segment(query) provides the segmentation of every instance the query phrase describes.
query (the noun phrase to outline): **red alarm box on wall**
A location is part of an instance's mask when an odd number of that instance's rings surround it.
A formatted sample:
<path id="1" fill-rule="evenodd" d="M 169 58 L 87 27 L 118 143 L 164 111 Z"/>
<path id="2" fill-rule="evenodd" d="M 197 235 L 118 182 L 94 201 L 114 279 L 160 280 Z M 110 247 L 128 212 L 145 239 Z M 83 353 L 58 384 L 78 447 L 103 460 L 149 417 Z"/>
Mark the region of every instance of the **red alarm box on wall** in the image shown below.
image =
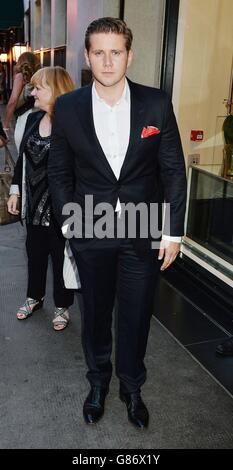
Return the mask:
<path id="1" fill-rule="evenodd" d="M 190 140 L 193 141 L 202 141 L 204 136 L 203 130 L 191 130 Z"/>

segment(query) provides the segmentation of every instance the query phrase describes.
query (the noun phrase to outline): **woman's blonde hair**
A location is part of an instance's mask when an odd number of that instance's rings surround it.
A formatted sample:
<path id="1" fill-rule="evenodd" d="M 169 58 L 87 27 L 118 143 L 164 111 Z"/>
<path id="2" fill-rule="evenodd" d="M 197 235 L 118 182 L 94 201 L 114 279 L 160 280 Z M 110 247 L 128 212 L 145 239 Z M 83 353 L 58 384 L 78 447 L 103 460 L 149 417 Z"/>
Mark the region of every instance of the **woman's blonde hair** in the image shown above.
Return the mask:
<path id="1" fill-rule="evenodd" d="M 50 103 L 51 108 L 49 109 L 52 115 L 55 103 L 57 97 L 61 95 L 74 90 L 75 88 L 75 84 L 67 71 L 63 67 L 57 66 L 52 67 L 45 67 L 39 70 L 33 75 L 31 79 L 31 83 L 34 87 L 38 85 L 42 86 L 47 85 L 51 90 L 52 95 Z"/>
<path id="2" fill-rule="evenodd" d="M 29 83 L 33 74 L 40 68 L 40 63 L 39 59 L 36 55 L 29 51 L 21 54 L 16 64 L 14 69 L 15 73 L 22 73 L 24 83 Z"/>

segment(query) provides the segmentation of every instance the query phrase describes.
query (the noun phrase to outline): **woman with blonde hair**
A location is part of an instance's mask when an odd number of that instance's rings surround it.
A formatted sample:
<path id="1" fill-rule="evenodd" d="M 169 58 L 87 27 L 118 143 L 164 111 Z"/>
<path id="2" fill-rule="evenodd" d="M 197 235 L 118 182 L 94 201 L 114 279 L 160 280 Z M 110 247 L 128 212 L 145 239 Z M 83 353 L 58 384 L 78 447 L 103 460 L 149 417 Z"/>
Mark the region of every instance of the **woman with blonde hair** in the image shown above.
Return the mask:
<path id="1" fill-rule="evenodd" d="M 55 307 L 53 326 L 55 330 L 60 331 L 68 325 L 69 317 L 68 307 L 73 303 L 73 291 L 65 288 L 63 278 L 63 266 L 65 241 L 53 215 L 48 185 L 47 168 L 47 163 L 50 145 L 51 123 L 56 97 L 75 89 L 74 83 L 67 71 L 60 66 L 46 67 L 37 71 L 30 80 L 33 86 L 32 95 L 35 100 L 35 106 L 40 111 L 32 113 L 28 116 L 13 179 L 8 202 L 8 211 L 12 214 L 18 214 L 17 202 L 21 201 L 21 218 L 26 220 L 27 233 L 26 246 L 28 258 L 28 285 L 26 302 L 17 310 L 17 319 L 22 320 L 27 319 L 36 310 L 42 307 L 45 293 L 48 258 L 51 254 L 53 269 L 53 291 Z"/>
<path id="2" fill-rule="evenodd" d="M 6 112 L 4 122 L 4 131 L 9 132 L 12 119 L 15 113 L 16 123 L 14 137 L 16 146 L 18 151 L 25 125 L 28 115 L 32 110 L 34 106 L 34 99 L 31 95 L 31 91 L 30 80 L 33 75 L 40 67 L 40 62 L 38 57 L 31 52 L 23 52 L 20 56 L 14 69 L 14 76 L 12 92 L 6 107 Z"/>

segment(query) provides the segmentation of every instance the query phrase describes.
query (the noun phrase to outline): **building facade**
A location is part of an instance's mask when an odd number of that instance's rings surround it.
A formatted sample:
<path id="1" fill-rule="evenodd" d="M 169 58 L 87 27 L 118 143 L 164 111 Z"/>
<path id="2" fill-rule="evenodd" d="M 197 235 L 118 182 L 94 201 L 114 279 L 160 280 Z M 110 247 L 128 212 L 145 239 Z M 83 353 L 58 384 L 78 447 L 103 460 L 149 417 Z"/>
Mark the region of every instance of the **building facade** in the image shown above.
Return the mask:
<path id="1" fill-rule="evenodd" d="M 183 256 L 192 260 L 205 270 L 209 272 L 228 286 L 233 287 L 233 224 L 232 220 L 233 206 L 233 147 L 226 147 L 223 125 L 227 117 L 233 113 L 232 100 L 232 75 L 233 39 L 232 15 L 228 13 L 232 10 L 232 0 L 61 0 L 24 0 L 25 18 L 24 22 L 25 40 L 30 48 L 39 55 L 42 65 L 61 65 L 67 68 L 79 88 L 90 80 L 90 75 L 84 60 L 84 34 L 87 26 L 93 19 L 103 16 L 113 16 L 123 18 L 133 30 L 134 36 L 133 48 L 135 59 L 128 74 L 130 79 L 151 86 L 165 88 L 164 72 L 170 81 L 170 89 L 165 90 L 171 94 L 181 134 L 189 181 L 189 195 L 186 220 L 186 231 L 182 248 Z M 176 16 L 178 28 L 174 28 Z"/>
<path id="2" fill-rule="evenodd" d="M 145 2 L 138 0 L 125 0 L 123 9 L 121 0 L 25 0 L 25 40 L 34 52 L 40 55 L 42 65 L 54 65 L 59 64 L 66 67 L 79 87 L 82 83 L 82 70 L 86 69 L 84 58 L 84 36 L 87 25 L 96 18 L 103 16 L 111 16 L 118 17 L 122 15 L 134 32 L 134 38 L 135 60 L 129 73 L 129 77 L 143 83 L 153 86 L 159 86 L 162 55 L 162 48 L 165 5 L 165 0 L 146 0 L 147 7 L 145 10 Z M 150 60 L 149 60 L 146 52 L 150 53 Z"/>

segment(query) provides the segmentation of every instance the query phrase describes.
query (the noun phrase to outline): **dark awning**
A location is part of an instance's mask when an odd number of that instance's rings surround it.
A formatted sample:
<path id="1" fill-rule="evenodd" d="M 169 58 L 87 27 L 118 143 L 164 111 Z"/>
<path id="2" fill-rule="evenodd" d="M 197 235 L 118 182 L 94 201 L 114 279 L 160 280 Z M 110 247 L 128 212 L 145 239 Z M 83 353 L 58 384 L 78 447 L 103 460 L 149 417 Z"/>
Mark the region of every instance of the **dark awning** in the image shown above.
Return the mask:
<path id="1" fill-rule="evenodd" d="M 24 4 L 23 0 L 1 0 L 0 5 L 1 3 L 0 12 L 0 30 L 8 29 L 11 28 L 15 27 L 19 27 L 23 25 L 24 11 Z"/>

